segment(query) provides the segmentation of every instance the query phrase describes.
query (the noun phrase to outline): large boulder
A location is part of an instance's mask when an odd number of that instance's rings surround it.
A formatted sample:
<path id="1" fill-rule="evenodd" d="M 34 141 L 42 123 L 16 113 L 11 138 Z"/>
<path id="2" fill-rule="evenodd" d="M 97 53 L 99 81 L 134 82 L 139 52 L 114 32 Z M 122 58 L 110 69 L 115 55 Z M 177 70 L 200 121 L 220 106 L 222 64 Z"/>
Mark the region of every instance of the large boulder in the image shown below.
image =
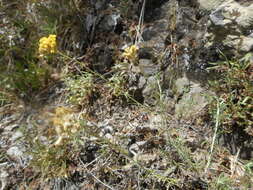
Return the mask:
<path id="1" fill-rule="evenodd" d="M 210 93 L 199 84 L 189 80 L 188 78 L 184 77 L 180 78 L 175 81 L 175 90 L 176 94 L 177 102 L 175 106 L 175 114 L 177 118 L 186 120 L 190 120 L 195 118 L 200 115 L 200 114 L 207 105 L 208 101 L 206 97 Z"/>
<path id="2" fill-rule="evenodd" d="M 227 0 L 207 0 L 209 1 L 205 0 L 198 0 L 198 2 L 200 6 L 200 8 L 206 10 L 210 11 L 215 9 L 216 8 L 225 1 Z"/>
<path id="3" fill-rule="evenodd" d="M 222 1 L 214 0 L 209 3 L 213 2 L 212 6 L 206 8 L 206 10 L 210 10 L 211 12 L 209 16 L 208 30 L 206 48 L 208 48 L 214 45 L 221 47 L 221 50 L 227 55 L 236 56 L 244 54 L 250 52 L 253 48 L 253 42 L 252 38 L 253 32 L 252 28 L 253 26 L 253 1 L 242 1 L 228 0 Z M 200 7 L 204 8 L 205 4 L 202 0 L 199 0 L 200 4 Z"/>

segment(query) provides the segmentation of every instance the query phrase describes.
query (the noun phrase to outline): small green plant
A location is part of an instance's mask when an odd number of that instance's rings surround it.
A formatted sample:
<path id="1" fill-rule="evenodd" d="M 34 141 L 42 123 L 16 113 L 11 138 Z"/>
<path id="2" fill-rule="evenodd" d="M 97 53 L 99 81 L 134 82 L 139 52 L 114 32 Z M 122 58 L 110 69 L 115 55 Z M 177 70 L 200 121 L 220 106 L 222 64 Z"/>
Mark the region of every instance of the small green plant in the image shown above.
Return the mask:
<path id="1" fill-rule="evenodd" d="M 242 181 L 242 185 L 243 185 L 245 189 L 251 189 L 253 186 L 253 161 L 252 161 L 248 162 L 248 163 L 244 165 L 245 173 L 245 175 Z"/>
<path id="2" fill-rule="evenodd" d="M 31 162 L 31 166 L 36 170 L 41 173 L 42 177 L 48 178 L 55 177 L 67 177 L 68 175 L 68 167 L 67 163 L 72 153 L 71 151 L 67 149 L 67 147 L 60 146 L 56 146 L 48 147 L 48 145 L 45 145 L 39 142 L 35 142 L 32 152 L 33 158 Z"/>
<path id="3" fill-rule="evenodd" d="M 253 62 L 249 60 L 250 55 L 246 55 L 243 59 L 239 60 L 228 60 L 223 62 L 213 63 L 214 67 L 211 68 L 221 73 L 221 78 L 211 83 L 211 87 L 217 95 L 219 100 L 223 100 L 224 105 L 221 111 L 221 125 L 224 131 L 231 132 L 237 130 L 243 130 L 249 135 L 253 136 L 253 86 L 252 82 L 253 76 Z M 211 112 L 214 113 L 216 112 L 216 106 L 217 97 L 213 102 L 210 107 Z"/>
<path id="4" fill-rule="evenodd" d="M 27 99 L 40 90 L 44 88 L 49 84 L 50 80 L 50 74 L 51 70 L 49 66 L 47 65 L 40 64 L 37 59 L 35 55 L 35 51 L 30 49 L 25 52 L 19 48 L 13 48 L 5 52 L 5 61 L 9 60 L 9 64 L 2 65 L 0 69 L 1 76 L 0 77 L 1 82 L 0 83 L 2 90 L 8 93 L 15 93 L 19 97 L 23 99 Z"/>
<path id="5" fill-rule="evenodd" d="M 65 79 L 66 89 L 68 93 L 67 96 L 67 102 L 72 104 L 80 106 L 86 105 L 89 103 L 91 96 L 92 98 L 93 93 L 95 90 L 95 86 L 93 82 L 93 75 L 89 73 L 85 73 L 83 74 L 78 76 L 72 77 L 68 77 Z"/>
<path id="6" fill-rule="evenodd" d="M 49 77 L 49 70 L 43 67 L 39 67 L 36 63 L 28 63 L 27 66 L 25 66 L 21 63 L 16 65 L 16 69 L 14 73 L 13 72 L 10 80 L 13 85 L 13 87 L 21 92 L 21 93 L 25 93 L 25 95 L 28 95 L 32 93 L 41 89 L 47 85 Z"/>
<path id="7" fill-rule="evenodd" d="M 41 177 L 46 179 L 60 177 L 69 177 L 71 172 L 71 165 L 74 161 L 76 156 L 80 150 L 80 146 L 78 145 L 76 141 L 74 141 L 75 136 L 72 136 L 72 137 L 62 142 L 61 144 L 57 145 L 51 145 L 45 144 L 41 142 L 37 139 L 38 140 L 33 141 L 29 154 L 32 155 L 32 159 L 30 163 L 30 167 L 34 169 L 34 171 L 38 173 Z"/>
<path id="8" fill-rule="evenodd" d="M 9 103 L 10 103 L 10 99 L 8 94 L 6 94 L 6 92 L 0 90 L 0 107 L 1 107 Z"/>
<path id="9" fill-rule="evenodd" d="M 118 97 L 124 95 L 126 95 L 127 91 L 125 88 L 126 81 L 125 80 L 123 76 L 115 74 L 115 75 L 112 76 L 109 80 L 107 84 L 107 86 L 108 86 L 110 90 L 112 95 Z"/>
<path id="10" fill-rule="evenodd" d="M 27 141 L 30 142 L 31 150 L 28 154 L 32 155 L 32 160 L 30 166 L 36 170 L 43 178 L 64 177 L 68 177 L 70 170 L 70 163 L 72 163 L 76 154 L 80 151 L 80 145 L 78 141 L 80 132 L 81 132 L 79 120 L 76 119 L 75 113 L 72 109 L 65 107 L 60 106 L 60 107 L 55 108 L 54 114 L 50 117 L 51 124 L 51 128 L 49 128 L 45 134 L 47 141 L 46 143 L 40 140 L 40 133 L 27 136 Z M 37 136 L 34 138 L 31 136 Z"/>
<path id="11" fill-rule="evenodd" d="M 248 174 L 252 176 L 253 176 L 253 161 L 250 162 L 245 165 L 245 169 Z"/>
<path id="12" fill-rule="evenodd" d="M 230 190 L 232 189 L 231 184 L 232 184 L 231 180 L 228 176 L 224 176 L 226 175 L 222 173 L 218 178 L 216 182 L 215 183 L 214 187 L 212 188 L 219 190 Z"/>

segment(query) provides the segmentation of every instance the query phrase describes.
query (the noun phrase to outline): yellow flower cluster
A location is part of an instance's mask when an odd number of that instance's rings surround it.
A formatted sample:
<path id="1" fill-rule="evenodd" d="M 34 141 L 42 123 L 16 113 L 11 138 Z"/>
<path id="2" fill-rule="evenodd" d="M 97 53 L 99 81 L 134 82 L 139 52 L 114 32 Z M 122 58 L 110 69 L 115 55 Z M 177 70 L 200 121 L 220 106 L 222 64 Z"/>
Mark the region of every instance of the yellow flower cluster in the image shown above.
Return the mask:
<path id="1" fill-rule="evenodd" d="M 48 54 L 52 54 L 56 52 L 57 48 L 56 50 L 56 35 L 55 35 L 52 34 L 47 37 L 42 37 L 39 41 L 39 53 L 41 57 L 42 57 Z"/>
<path id="2" fill-rule="evenodd" d="M 138 47 L 135 45 L 133 45 L 125 49 L 123 54 L 122 54 L 124 58 L 130 61 L 135 61 L 137 59 L 137 55 Z"/>

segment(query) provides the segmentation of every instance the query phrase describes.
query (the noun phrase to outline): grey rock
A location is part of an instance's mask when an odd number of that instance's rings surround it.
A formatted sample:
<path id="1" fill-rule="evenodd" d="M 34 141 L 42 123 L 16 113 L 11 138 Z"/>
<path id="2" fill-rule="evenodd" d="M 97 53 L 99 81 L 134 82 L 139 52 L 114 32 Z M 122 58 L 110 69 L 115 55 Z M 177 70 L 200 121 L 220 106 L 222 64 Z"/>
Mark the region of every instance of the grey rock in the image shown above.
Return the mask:
<path id="1" fill-rule="evenodd" d="M 159 69 L 158 70 L 158 66 L 153 63 L 152 60 L 148 59 L 141 59 L 139 60 L 139 64 L 140 72 L 145 76 L 149 76 L 153 75 L 157 73 Z"/>
<path id="2" fill-rule="evenodd" d="M 49 139 L 45 136 L 39 136 L 38 138 L 39 142 L 45 145 L 49 145 L 51 143 L 47 140 Z"/>
<path id="3" fill-rule="evenodd" d="M 146 78 L 142 76 L 139 78 L 138 87 L 139 89 L 143 89 L 146 83 Z"/>
<path id="4" fill-rule="evenodd" d="M 114 30 L 120 19 L 120 14 L 113 14 L 105 16 L 103 20 L 100 22 L 102 22 L 99 26 L 102 31 L 108 31 L 106 32 L 114 31 Z"/>
<path id="5" fill-rule="evenodd" d="M 19 139 L 19 138 L 23 137 L 23 133 L 20 131 L 16 131 L 12 136 L 10 140 L 13 142 Z"/>
<path id="6" fill-rule="evenodd" d="M 206 42 L 204 47 L 210 47 L 206 49 L 211 49 L 213 44 L 219 44 L 219 46 L 223 48 L 222 50 L 226 55 L 237 56 L 243 55 L 251 51 L 253 46 L 252 45 L 253 41 L 249 34 L 252 33 L 253 21 L 253 1 L 248 1 L 222 0 L 212 0 L 208 1 L 202 0 L 198 0 L 201 8 L 211 11 L 211 13 L 209 16 L 209 22 L 211 23 L 208 27 L 209 37 L 205 36 Z"/>
<path id="7" fill-rule="evenodd" d="M 209 17 L 210 17 L 211 22 L 215 25 L 218 26 L 223 26 L 228 23 L 224 22 L 225 17 L 224 17 L 222 13 L 222 9 L 220 9 L 222 8 L 218 9 L 212 12 Z"/>
<path id="8" fill-rule="evenodd" d="M 157 86 L 157 81 L 156 77 L 152 76 L 147 79 L 147 83 L 145 87 L 142 92 L 144 99 L 145 97 L 145 102 L 149 104 L 154 104 L 155 102 L 154 98 L 153 100 L 153 96 L 157 91 L 158 87 Z"/>
<path id="9" fill-rule="evenodd" d="M 93 57 L 92 65 L 94 70 L 100 73 L 104 73 L 108 71 L 108 70 L 112 65 L 113 61 L 112 56 L 112 52 L 111 50 L 106 44 L 102 43 L 98 43 L 96 48 L 95 49 L 95 53 Z"/>
<path id="10" fill-rule="evenodd" d="M 86 124 L 88 127 L 98 127 L 96 123 L 91 121 L 87 121 Z"/>
<path id="11" fill-rule="evenodd" d="M 99 135 L 101 137 L 103 137 L 107 134 L 111 134 L 115 132 L 114 131 L 113 127 L 109 124 L 111 120 L 112 119 L 106 119 L 102 122 L 99 122 L 97 125 L 100 130 Z"/>
<path id="12" fill-rule="evenodd" d="M 165 120 L 161 114 L 156 114 L 158 115 L 151 115 L 150 118 L 149 123 L 148 125 L 151 130 L 157 130 L 162 128 L 166 122 Z"/>
<path id="13" fill-rule="evenodd" d="M 113 136 L 111 134 L 107 133 L 104 137 L 108 139 L 113 139 Z"/>
<path id="14" fill-rule="evenodd" d="M 42 125 L 45 124 L 45 121 L 41 119 L 37 119 L 39 120 L 36 120 L 36 122 L 38 125 Z"/>
<path id="15" fill-rule="evenodd" d="M 226 18 L 233 20 L 235 20 L 237 24 L 241 27 L 246 28 L 252 27 L 253 25 L 253 2 L 251 2 L 248 6 L 244 6 L 238 2 L 234 1 L 229 1 L 226 3 L 222 3 L 224 4 L 220 5 L 224 7 L 223 11 L 224 10 L 223 14 L 224 14 Z"/>
<path id="16" fill-rule="evenodd" d="M 95 9 L 98 10 L 103 10 L 107 8 L 108 6 L 109 5 L 110 5 L 107 0 L 93 0 L 95 1 L 90 1 L 95 5 Z"/>
<path id="17" fill-rule="evenodd" d="M 7 150 L 7 155 L 8 155 L 13 158 L 21 158 L 23 155 L 23 151 L 21 151 L 19 147 L 15 146 L 12 147 Z"/>
<path id="18" fill-rule="evenodd" d="M 110 133 L 108 134 L 112 134 L 114 130 L 112 126 L 108 125 L 106 126 L 102 129 L 103 134 L 104 133 L 105 134 Z"/>
<path id="19" fill-rule="evenodd" d="M 154 53 L 152 48 L 148 48 L 144 47 L 145 48 L 139 48 L 138 53 L 139 60 L 140 59 L 152 59 L 153 57 L 153 55 Z"/>
<path id="20" fill-rule="evenodd" d="M 85 22 L 86 30 L 89 34 L 90 33 L 92 29 L 92 26 L 94 26 L 97 18 L 98 17 L 91 14 L 88 14 L 86 17 L 86 24 Z"/>
<path id="21" fill-rule="evenodd" d="M 242 41 L 240 45 L 240 51 L 245 52 L 249 52 L 253 50 L 253 37 L 251 36 L 249 37 L 242 37 Z"/>
<path id="22" fill-rule="evenodd" d="M 233 48 L 238 48 L 238 45 L 241 40 L 237 35 L 227 35 L 225 39 L 224 38 L 223 43 L 226 47 Z"/>
<path id="23" fill-rule="evenodd" d="M 144 41 L 146 41 L 150 40 L 156 35 L 156 31 L 152 30 L 152 28 L 145 28 L 142 35 Z"/>
<path id="24" fill-rule="evenodd" d="M 202 111 L 208 103 L 208 101 L 206 97 L 207 94 L 210 94 L 210 92 L 201 87 L 200 84 L 196 83 L 195 83 L 191 81 L 189 85 L 186 89 L 180 89 L 178 90 L 182 93 L 180 99 L 175 106 L 175 114 L 177 118 L 186 119 L 192 119 Z M 179 87 L 183 87 L 183 85 L 182 85 Z"/>
<path id="25" fill-rule="evenodd" d="M 99 138 L 91 136 L 89 139 L 91 142 L 94 141 L 98 141 L 99 139 Z"/>
<path id="26" fill-rule="evenodd" d="M 190 83 L 189 79 L 185 77 L 181 78 L 180 78 L 175 81 L 175 83 L 176 93 L 179 94 L 179 95 L 184 93 L 188 87 L 189 87 Z"/>
<path id="27" fill-rule="evenodd" d="M 198 0 L 198 1 L 200 8 L 205 10 L 210 11 L 215 9 L 221 4 L 225 1 L 227 0 Z"/>
<path id="28" fill-rule="evenodd" d="M 232 50 L 238 50 L 238 52 L 244 53 L 251 52 L 249 51 L 253 50 L 253 38 L 249 36 L 248 37 L 246 36 L 240 35 L 242 36 L 233 35 L 230 35 L 226 36 L 225 40 L 223 40 L 223 43 L 224 45 Z"/>
<path id="29" fill-rule="evenodd" d="M 166 32 L 159 32 L 155 33 L 158 35 L 154 35 L 150 40 L 142 42 L 140 45 L 144 47 L 151 48 L 153 48 L 155 51 L 159 52 L 163 52 L 163 51 L 165 48 L 165 43 L 164 43 L 166 39 L 166 38 L 168 35 L 168 31 Z"/>
<path id="30" fill-rule="evenodd" d="M 134 160 L 138 161 L 139 162 L 148 164 L 149 162 L 149 164 L 155 161 L 156 161 L 156 160 L 158 156 L 155 154 L 145 153 L 143 154 L 138 154 L 135 158 L 134 156 Z"/>
<path id="31" fill-rule="evenodd" d="M 115 140 L 117 139 L 112 135 L 108 133 L 103 137 L 107 139 L 112 143 L 119 143 Z"/>
<path id="32" fill-rule="evenodd" d="M 186 54 L 185 52 L 182 56 L 182 61 L 187 69 L 188 66 L 190 66 L 190 56 L 186 47 L 185 50 Z"/>
<path id="33" fill-rule="evenodd" d="M 211 13 L 210 18 L 213 22 L 214 24 L 219 25 L 223 25 L 230 24 L 233 22 L 232 21 L 238 25 L 239 26 L 245 28 L 252 27 L 253 23 L 252 24 L 253 18 L 253 3 L 249 4 L 251 5 L 245 6 L 241 5 L 240 3 L 233 0 L 227 0 L 215 8 L 213 12 Z"/>
<path id="34" fill-rule="evenodd" d="M 133 144 L 129 147 L 129 152 L 133 155 L 135 156 L 136 155 L 140 152 L 141 148 L 146 145 L 147 141 L 139 141 Z"/>

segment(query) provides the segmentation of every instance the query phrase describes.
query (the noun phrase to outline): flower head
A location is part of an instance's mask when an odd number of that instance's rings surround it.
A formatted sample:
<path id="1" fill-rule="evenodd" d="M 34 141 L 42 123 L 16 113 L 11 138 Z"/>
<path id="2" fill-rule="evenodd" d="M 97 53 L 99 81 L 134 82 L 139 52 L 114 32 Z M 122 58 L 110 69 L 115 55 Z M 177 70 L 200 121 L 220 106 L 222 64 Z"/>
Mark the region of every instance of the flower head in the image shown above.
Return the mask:
<path id="1" fill-rule="evenodd" d="M 130 61 L 135 61 L 137 59 L 137 55 L 138 47 L 135 45 L 133 45 L 125 49 L 124 53 L 122 55 L 124 58 Z"/>
<path id="2" fill-rule="evenodd" d="M 55 35 L 52 34 L 47 37 L 42 37 L 39 41 L 39 53 L 41 57 L 46 56 L 44 55 L 56 53 L 57 49 L 56 48 L 56 35 Z"/>

